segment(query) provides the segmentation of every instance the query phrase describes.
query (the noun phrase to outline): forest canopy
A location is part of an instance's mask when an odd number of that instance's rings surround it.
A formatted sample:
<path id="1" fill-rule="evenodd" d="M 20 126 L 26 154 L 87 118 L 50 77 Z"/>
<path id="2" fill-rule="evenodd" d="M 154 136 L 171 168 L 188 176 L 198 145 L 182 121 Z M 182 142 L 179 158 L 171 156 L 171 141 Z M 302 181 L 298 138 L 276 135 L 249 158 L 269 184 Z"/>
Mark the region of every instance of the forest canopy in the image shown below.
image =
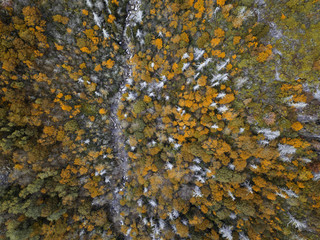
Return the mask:
<path id="1" fill-rule="evenodd" d="M 27 239 L 211 239 L 244 240 L 303 239 L 318 240 L 320 236 L 320 130 L 319 50 L 320 38 L 320 2 L 316 0 L 261 1 L 257 0 L 103 0 L 28 0 L 22 1 L 0 0 L 0 239 L 20 240 Z"/>

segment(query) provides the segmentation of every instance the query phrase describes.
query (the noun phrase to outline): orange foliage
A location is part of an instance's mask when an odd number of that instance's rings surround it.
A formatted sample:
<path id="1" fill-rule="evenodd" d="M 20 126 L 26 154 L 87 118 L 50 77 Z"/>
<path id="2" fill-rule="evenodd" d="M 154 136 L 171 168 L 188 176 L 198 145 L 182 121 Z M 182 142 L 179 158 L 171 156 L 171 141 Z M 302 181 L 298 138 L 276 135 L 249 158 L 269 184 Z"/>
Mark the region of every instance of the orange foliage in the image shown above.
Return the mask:
<path id="1" fill-rule="evenodd" d="M 303 127 L 303 126 L 300 122 L 296 122 L 292 124 L 291 127 L 294 131 L 298 131 L 302 129 Z"/>
<path id="2" fill-rule="evenodd" d="M 267 186 L 267 183 L 262 177 L 258 176 L 259 177 L 255 177 L 252 179 L 255 184 L 259 187 L 262 188 Z"/>
<path id="3" fill-rule="evenodd" d="M 65 25 L 66 24 L 68 23 L 69 19 L 68 17 L 64 17 L 60 15 L 55 15 L 54 14 L 53 19 L 55 22 L 59 22 Z"/>
<path id="4" fill-rule="evenodd" d="M 211 43 L 212 47 L 216 47 L 220 42 L 220 39 L 218 38 L 213 38 L 211 41 Z"/>
<path id="5" fill-rule="evenodd" d="M 162 39 L 159 38 L 155 40 L 154 39 L 153 44 L 160 50 L 162 47 Z"/>
<path id="6" fill-rule="evenodd" d="M 108 61 L 104 61 L 103 60 L 102 65 L 108 67 L 106 68 L 111 69 L 114 65 L 115 63 L 116 62 L 110 59 L 106 60 Z"/>
<path id="7" fill-rule="evenodd" d="M 100 108 L 99 110 L 99 114 L 104 115 L 108 112 L 103 108 Z"/>
<path id="8" fill-rule="evenodd" d="M 56 48 L 58 51 L 63 50 L 64 46 L 59 45 L 55 43 L 54 43 Z"/>
<path id="9" fill-rule="evenodd" d="M 184 41 L 188 43 L 189 42 L 189 38 L 187 33 L 183 32 L 180 36 L 182 41 Z"/>
<path id="10" fill-rule="evenodd" d="M 150 97 L 146 95 L 144 97 L 144 102 L 148 103 L 152 101 L 151 97 Z"/>
<path id="11" fill-rule="evenodd" d="M 217 0 L 217 4 L 220 6 L 223 6 L 225 4 L 226 0 Z"/>
<path id="12" fill-rule="evenodd" d="M 262 49 L 262 52 L 259 52 L 257 59 L 258 62 L 263 62 L 265 61 L 271 56 L 272 52 L 272 47 L 270 44 L 265 47 L 260 48 Z"/>
<path id="13" fill-rule="evenodd" d="M 234 46 L 235 45 L 239 43 L 241 39 L 241 37 L 239 36 L 234 36 L 233 41 Z"/>
<path id="14" fill-rule="evenodd" d="M 43 130 L 43 132 L 49 136 L 54 136 L 56 133 L 56 129 L 52 126 L 45 126 Z"/>
<path id="15" fill-rule="evenodd" d="M 113 23 L 116 18 L 114 15 L 110 14 L 108 17 L 107 22 L 109 23 Z"/>
<path id="16" fill-rule="evenodd" d="M 224 29 L 223 31 L 221 28 L 216 28 L 218 29 L 214 30 L 214 35 L 219 38 L 223 38 L 225 35 Z"/>
<path id="17" fill-rule="evenodd" d="M 234 98 L 234 94 L 228 94 L 223 97 L 225 98 L 223 98 L 218 102 L 221 104 L 227 104 L 233 101 L 234 101 L 235 97 Z"/>
<path id="18" fill-rule="evenodd" d="M 207 76 L 203 75 L 202 75 L 198 80 L 197 82 L 199 86 L 205 86 L 207 82 Z"/>
<path id="19" fill-rule="evenodd" d="M 95 66 L 94 70 L 97 72 L 101 71 L 102 70 L 101 65 L 102 64 L 99 64 Z"/>

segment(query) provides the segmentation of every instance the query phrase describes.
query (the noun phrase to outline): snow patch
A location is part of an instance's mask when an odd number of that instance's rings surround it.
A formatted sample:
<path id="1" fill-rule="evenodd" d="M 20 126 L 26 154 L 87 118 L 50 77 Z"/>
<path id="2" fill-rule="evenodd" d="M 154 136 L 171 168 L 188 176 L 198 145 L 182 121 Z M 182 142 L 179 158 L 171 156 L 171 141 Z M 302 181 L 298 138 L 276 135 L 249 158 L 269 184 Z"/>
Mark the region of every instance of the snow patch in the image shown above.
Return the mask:
<path id="1" fill-rule="evenodd" d="M 98 16 L 98 14 L 94 12 L 93 11 L 94 21 L 99 28 L 101 28 L 102 24 L 102 18 Z"/>
<path id="2" fill-rule="evenodd" d="M 219 229 L 219 233 L 222 234 L 222 237 L 228 239 L 228 240 L 232 240 L 233 239 L 232 235 L 232 231 L 233 227 L 232 226 L 228 226 L 224 225 L 223 227 Z"/>
<path id="3" fill-rule="evenodd" d="M 89 8 L 92 8 L 93 6 L 92 2 L 90 1 L 92 0 L 86 0 L 86 3 Z"/>
<path id="4" fill-rule="evenodd" d="M 279 150 L 281 160 L 286 162 L 290 162 L 292 160 L 286 155 L 290 155 L 295 153 L 296 152 L 296 148 L 290 145 L 284 144 L 278 144 L 278 152 Z"/>
<path id="5" fill-rule="evenodd" d="M 290 224 L 300 231 L 303 229 L 307 228 L 307 224 L 304 222 L 300 221 L 295 218 L 289 213 L 288 213 L 290 220 L 288 224 Z"/>
<path id="6" fill-rule="evenodd" d="M 209 62 L 213 61 L 211 60 L 213 59 L 209 58 L 207 59 L 202 63 L 198 65 L 197 70 L 197 71 L 201 71 L 203 68 L 209 64 Z"/>
<path id="7" fill-rule="evenodd" d="M 264 129 L 259 130 L 258 133 L 263 133 L 265 137 L 269 140 L 273 140 L 280 136 L 280 131 L 273 131 L 269 129 L 264 128 Z"/>
<path id="8" fill-rule="evenodd" d="M 194 51 L 194 60 L 196 61 L 202 57 L 202 56 L 205 52 L 205 51 L 201 49 L 195 48 Z"/>

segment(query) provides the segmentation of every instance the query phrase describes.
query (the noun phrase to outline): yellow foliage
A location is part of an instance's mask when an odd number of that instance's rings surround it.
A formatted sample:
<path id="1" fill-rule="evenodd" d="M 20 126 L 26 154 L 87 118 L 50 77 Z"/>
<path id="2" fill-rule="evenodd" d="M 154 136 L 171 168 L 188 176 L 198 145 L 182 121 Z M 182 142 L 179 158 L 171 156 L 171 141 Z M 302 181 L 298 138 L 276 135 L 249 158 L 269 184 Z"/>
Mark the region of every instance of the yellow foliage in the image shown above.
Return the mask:
<path id="1" fill-rule="evenodd" d="M 234 160 L 235 169 L 238 171 L 240 171 L 244 170 L 247 165 L 247 164 L 246 160 L 239 159 L 235 159 L 237 160 Z"/>
<path id="2" fill-rule="evenodd" d="M 265 51 L 263 51 L 258 54 L 257 61 L 259 62 L 263 62 L 267 60 L 270 56 L 272 53 L 272 47 L 270 44 L 265 47 L 263 47 L 261 48 Z"/>
<path id="3" fill-rule="evenodd" d="M 296 122 L 292 124 L 291 127 L 294 131 L 298 131 L 302 129 L 303 127 L 303 126 L 300 122 Z"/>
<path id="4" fill-rule="evenodd" d="M 226 0 L 217 0 L 217 4 L 221 6 L 223 6 L 225 4 Z"/>
<path id="5" fill-rule="evenodd" d="M 217 56 L 221 54 L 221 50 L 212 50 L 212 54 L 213 56 Z"/>
<path id="6" fill-rule="evenodd" d="M 62 179 L 69 179 L 70 177 L 70 171 L 66 169 L 64 169 L 62 170 L 60 175 Z"/>
<path id="7" fill-rule="evenodd" d="M 225 52 L 221 52 L 219 55 L 218 53 L 218 57 L 221 58 L 225 58 Z"/>
<path id="8" fill-rule="evenodd" d="M 114 15 L 110 14 L 108 17 L 107 22 L 109 23 L 113 23 L 116 18 Z"/>
<path id="9" fill-rule="evenodd" d="M 260 187 L 261 188 L 266 187 L 267 185 L 267 183 L 262 177 L 258 176 L 259 177 L 255 177 L 252 179 L 256 186 Z"/>
<path id="10" fill-rule="evenodd" d="M 172 68 L 173 71 L 176 71 L 178 68 L 178 64 L 177 63 L 173 63 Z"/>
<path id="11" fill-rule="evenodd" d="M 150 12 L 151 15 L 155 15 L 156 11 L 155 9 L 151 9 Z"/>
<path id="12" fill-rule="evenodd" d="M 79 49 L 82 50 L 80 51 L 90 54 L 91 52 L 87 47 L 83 47 Z"/>
<path id="13" fill-rule="evenodd" d="M 186 238 L 189 236 L 188 226 L 186 226 L 181 223 L 179 222 L 181 221 L 176 221 L 176 224 L 177 234 L 181 236 L 179 237 Z"/>
<path id="14" fill-rule="evenodd" d="M 189 0 L 187 1 L 189 6 L 192 7 L 194 2 L 194 0 Z"/>
<path id="15" fill-rule="evenodd" d="M 103 108 L 100 108 L 99 110 L 99 114 L 104 115 L 108 112 Z"/>
<path id="16" fill-rule="evenodd" d="M 234 94 L 230 93 L 232 94 L 227 94 L 223 97 L 225 98 L 223 98 L 218 102 L 221 104 L 227 104 L 233 101 L 234 101 L 235 97 L 234 98 Z"/>
<path id="17" fill-rule="evenodd" d="M 62 103 L 61 104 L 61 109 L 65 111 L 69 111 L 68 112 L 72 110 L 72 107 L 68 105 L 66 105 Z"/>
<path id="18" fill-rule="evenodd" d="M 174 43 L 178 43 L 180 41 L 181 37 L 178 35 L 177 35 L 172 38 L 171 39 L 172 42 Z"/>
<path id="19" fill-rule="evenodd" d="M 82 69 L 86 68 L 86 63 L 82 63 L 79 65 L 80 69 Z"/>
<path id="20" fill-rule="evenodd" d="M 21 170 L 23 169 L 23 165 L 19 164 L 15 164 L 14 167 L 14 169 Z"/>
<path id="21" fill-rule="evenodd" d="M 87 173 L 88 169 L 82 166 L 81 166 L 79 171 L 82 176 L 84 174 Z"/>
<path id="22" fill-rule="evenodd" d="M 208 209 L 205 205 L 201 205 L 201 210 L 205 215 L 208 211 Z"/>
<path id="23" fill-rule="evenodd" d="M 180 36 L 182 41 L 184 41 L 188 43 L 189 42 L 189 38 L 187 33 L 183 32 Z"/>
<path id="24" fill-rule="evenodd" d="M 111 0 L 112 3 L 118 6 L 119 6 L 119 2 L 116 0 Z"/>
<path id="25" fill-rule="evenodd" d="M 307 100 L 307 96 L 305 95 L 294 95 L 293 97 L 293 101 L 298 102 L 306 102 Z"/>
<path id="26" fill-rule="evenodd" d="M 102 70 L 101 65 L 102 64 L 98 64 L 98 66 L 97 64 L 94 70 L 97 72 L 98 72 Z"/>
<path id="27" fill-rule="evenodd" d="M 49 136 L 54 136 L 56 133 L 56 129 L 52 126 L 46 126 L 43 128 L 43 132 Z"/>
<path id="28" fill-rule="evenodd" d="M 154 39 L 153 43 L 159 50 L 163 47 L 162 44 L 162 39 L 159 38 L 155 40 Z"/>
<path id="29" fill-rule="evenodd" d="M 84 188 L 88 189 L 88 191 L 89 191 L 92 198 L 96 197 L 102 194 L 103 192 L 101 186 L 98 190 L 97 188 L 98 184 L 90 179 L 84 186 Z"/>
<path id="30" fill-rule="evenodd" d="M 59 22 L 65 25 L 66 24 L 68 23 L 69 19 L 68 17 L 64 17 L 60 15 L 55 15 L 54 14 L 53 19 L 55 22 Z"/>
<path id="31" fill-rule="evenodd" d="M 106 68 L 110 69 L 114 66 L 115 62 L 113 60 L 109 59 L 107 61 L 103 61 L 102 64 L 102 65 L 108 67 Z"/>
<path id="32" fill-rule="evenodd" d="M 56 43 L 54 43 L 56 48 L 58 51 L 63 50 L 64 46 L 59 45 Z"/>
<path id="33" fill-rule="evenodd" d="M 75 166 L 76 165 L 80 165 L 78 166 L 83 165 L 84 165 L 84 163 L 82 159 L 78 158 L 77 157 L 74 161 Z"/>
<path id="34" fill-rule="evenodd" d="M 239 43 L 241 39 L 241 37 L 239 36 L 234 36 L 233 41 L 234 46 L 235 45 Z"/>
<path id="35" fill-rule="evenodd" d="M 198 80 L 197 83 L 199 86 L 205 86 L 207 82 L 207 76 L 202 75 Z"/>
<path id="36" fill-rule="evenodd" d="M 204 219 L 204 217 L 195 215 L 194 216 L 193 218 L 189 220 L 189 223 L 192 225 L 197 225 L 202 223 Z"/>
<path id="37" fill-rule="evenodd" d="M 294 146 L 296 148 L 305 148 L 311 146 L 309 145 L 311 144 L 306 141 L 302 141 L 301 139 L 297 138 L 292 138 L 294 139 L 288 138 L 283 138 L 282 140 L 281 138 L 281 143 L 286 144 L 288 144 Z"/>
<path id="38" fill-rule="evenodd" d="M 37 25 L 40 20 L 40 16 L 39 11 L 36 7 L 26 6 L 28 7 L 24 7 L 22 11 L 24 16 L 24 19 L 26 23 L 28 26 L 32 26 Z"/>
<path id="39" fill-rule="evenodd" d="M 204 2 L 203 0 L 199 0 L 194 4 L 194 8 L 198 10 L 198 13 L 196 14 L 195 15 L 196 18 L 201 18 L 204 11 L 205 11 Z"/>
<path id="40" fill-rule="evenodd" d="M 63 93 L 59 92 L 61 93 L 57 94 L 57 98 L 62 98 L 63 97 Z"/>
<path id="41" fill-rule="evenodd" d="M 267 195 L 267 198 L 273 201 L 277 200 L 276 199 L 276 194 L 273 193 L 268 191 L 266 197 Z"/>
<path id="42" fill-rule="evenodd" d="M 212 47 L 216 47 L 220 42 L 220 38 L 213 38 L 211 41 L 211 43 Z"/>
<path id="43" fill-rule="evenodd" d="M 150 97 L 146 95 L 144 97 L 144 102 L 148 103 L 152 101 L 151 97 Z"/>
<path id="44" fill-rule="evenodd" d="M 137 159 L 137 156 L 132 152 L 128 152 L 128 156 L 132 159 Z"/>
<path id="45" fill-rule="evenodd" d="M 62 141 L 64 139 L 65 135 L 65 134 L 63 130 L 59 130 L 61 131 L 58 131 L 57 136 L 58 137 L 56 137 L 58 141 Z"/>
<path id="46" fill-rule="evenodd" d="M 152 156 L 155 155 L 160 152 L 161 149 L 158 147 L 153 147 L 155 148 L 151 148 L 150 147 L 149 152 Z"/>
<path id="47" fill-rule="evenodd" d="M 71 95 L 65 95 L 64 99 L 65 97 L 65 100 L 70 100 L 72 98 Z"/>
<path id="48" fill-rule="evenodd" d="M 218 29 L 214 30 L 214 35 L 219 38 L 223 38 L 225 35 L 225 31 L 220 28 L 216 28 Z"/>

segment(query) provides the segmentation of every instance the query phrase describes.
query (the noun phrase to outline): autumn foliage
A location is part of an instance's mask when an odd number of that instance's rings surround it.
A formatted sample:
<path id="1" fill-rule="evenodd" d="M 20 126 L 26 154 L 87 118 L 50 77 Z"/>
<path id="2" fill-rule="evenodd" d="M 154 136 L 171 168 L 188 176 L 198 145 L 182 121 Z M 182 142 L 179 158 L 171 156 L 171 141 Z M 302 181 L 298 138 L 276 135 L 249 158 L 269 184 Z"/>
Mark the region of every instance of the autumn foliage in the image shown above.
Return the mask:
<path id="1" fill-rule="evenodd" d="M 316 50 L 319 46 L 317 10 L 320 4 L 316 1 L 259 1 L 193 0 L 179 1 L 159 0 L 130 2 L 117 0 L 93 1 L 27 1 L 0 2 L 0 182 L 0 239 L 7 239 L 283 239 L 306 239 L 317 240 L 320 233 L 320 197 L 319 193 L 320 165 L 317 157 L 320 150 L 318 124 L 319 113 L 318 68 L 319 57 Z"/>

